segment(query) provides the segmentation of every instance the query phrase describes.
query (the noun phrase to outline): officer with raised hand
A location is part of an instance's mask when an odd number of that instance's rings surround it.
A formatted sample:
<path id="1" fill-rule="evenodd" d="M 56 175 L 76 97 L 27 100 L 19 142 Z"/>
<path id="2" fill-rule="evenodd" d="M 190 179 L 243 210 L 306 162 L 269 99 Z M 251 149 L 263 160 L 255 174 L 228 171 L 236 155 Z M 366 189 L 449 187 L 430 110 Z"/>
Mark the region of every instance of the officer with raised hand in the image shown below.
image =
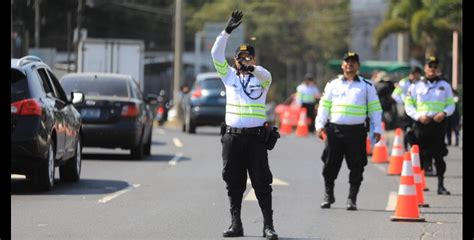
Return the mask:
<path id="1" fill-rule="evenodd" d="M 440 195 L 449 195 L 450 193 L 444 186 L 444 174 L 446 170 L 446 164 L 443 158 L 448 152 L 445 142 L 446 117 L 453 114 L 455 107 L 452 91 L 449 83 L 438 75 L 437 70 L 439 63 L 438 59 L 434 56 L 430 56 L 426 61 L 424 66 L 425 76 L 419 81 L 410 85 L 405 101 L 405 109 L 407 113 L 415 122 L 414 130 L 416 138 L 420 148 L 420 158 L 421 166 L 426 172 L 434 157 L 438 180 L 438 186 L 437 193 Z"/>
<path id="2" fill-rule="evenodd" d="M 230 67 L 225 58 L 225 48 L 231 32 L 241 24 L 243 15 L 241 11 L 233 11 L 226 28 L 217 37 L 211 51 L 214 65 L 226 88 L 226 108 L 225 125 L 221 129 L 222 139 L 221 137 L 223 164 L 222 178 L 226 183 L 227 192 L 230 202 L 230 209 L 232 222 L 229 228 L 223 232 L 223 237 L 230 237 L 243 236 L 243 228 L 240 216 L 243 194 L 246 188 L 247 171 L 264 217 L 263 236 L 269 239 L 279 239 L 274 229 L 273 222 L 272 197 L 272 189 L 271 185 L 273 177 L 269 167 L 268 160 L 267 147 L 262 140 L 262 134 L 265 130 L 264 124 L 266 120 L 265 103 L 268 90 L 272 80 L 270 72 L 261 66 L 257 65 L 255 51 L 253 47 L 247 44 L 240 44 L 235 53 L 235 67 Z"/>
<path id="3" fill-rule="evenodd" d="M 330 208 L 331 204 L 335 202 L 334 191 L 334 183 L 338 175 L 344 156 L 350 171 L 349 178 L 350 187 L 346 210 L 357 210 L 356 201 L 360 186 L 363 179 L 363 172 L 367 162 L 367 156 L 365 147 L 367 135 L 367 127 L 366 118 L 370 117 L 370 124 L 373 128 L 376 143 L 380 140 L 381 134 L 381 115 L 382 111 L 379 99 L 373 84 L 369 81 L 357 75 L 358 70 L 360 66 L 359 57 L 355 52 L 348 52 L 344 55 L 341 67 L 343 71 L 343 75 L 327 83 L 320 102 L 316 119 L 316 130 L 319 138 L 323 140 L 323 132 L 327 134 L 327 139 L 322 157 L 324 164 L 323 169 L 323 173 L 325 184 L 325 196 L 320 208 Z"/>

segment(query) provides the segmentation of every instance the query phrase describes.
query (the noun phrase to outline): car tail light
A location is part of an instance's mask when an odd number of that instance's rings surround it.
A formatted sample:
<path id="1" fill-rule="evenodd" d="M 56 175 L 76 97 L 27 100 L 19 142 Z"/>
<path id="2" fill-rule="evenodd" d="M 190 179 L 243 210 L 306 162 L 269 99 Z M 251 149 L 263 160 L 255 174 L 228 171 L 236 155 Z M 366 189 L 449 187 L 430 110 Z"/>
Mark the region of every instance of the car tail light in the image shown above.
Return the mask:
<path id="1" fill-rule="evenodd" d="M 122 109 L 121 116 L 126 117 L 134 117 L 138 115 L 139 111 L 138 106 L 135 104 L 127 104 L 122 107 Z"/>
<path id="2" fill-rule="evenodd" d="M 14 114 L 24 116 L 41 116 L 42 114 L 42 110 L 41 105 L 38 100 L 34 99 L 26 99 L 12 103 L 11 104 L 11 114 Z"/>
<path id="3" fill-rule="evenodd" d="M 202 89 L 199 87 L 197 87 L 193 92 L 191 97 L 194 98 L 200 98 L 202 95 Z"/>

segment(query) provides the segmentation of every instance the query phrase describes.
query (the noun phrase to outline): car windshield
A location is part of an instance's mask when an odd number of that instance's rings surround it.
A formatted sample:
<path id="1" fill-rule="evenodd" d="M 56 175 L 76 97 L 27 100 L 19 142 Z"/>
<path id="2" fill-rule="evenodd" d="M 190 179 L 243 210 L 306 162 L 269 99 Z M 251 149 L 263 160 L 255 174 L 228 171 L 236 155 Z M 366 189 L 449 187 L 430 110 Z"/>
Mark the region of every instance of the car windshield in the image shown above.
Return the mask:
<path id="1" fill-rule="evenodd" d="M 200 87 L 206 89 L 223 89 L 225 88 L 221 80 L 222 79 L 216 78 L 211 78 L 209 79 L 203 80 L 203 81 L 199 83 Z"/>
<path id="2" fill-rule="evenodd" d="M 66 92 L 70 92 L 76 90 L 84 92 L 85 95 L 90 96 L 110 96 L 129 97 L 129 94 L 126 80 L 122 79 L 102 78 L 98 78 L 90 79 L 82 78 L 66 77 L 60 82 Z"/>
<path id="3" fill-rule="evenodd" d="M 15 69 L 11 69 L 11 102 L 15 102 L 29 97 L 28 88 L 28 82 L 26 76 L 21 72 Z"/>

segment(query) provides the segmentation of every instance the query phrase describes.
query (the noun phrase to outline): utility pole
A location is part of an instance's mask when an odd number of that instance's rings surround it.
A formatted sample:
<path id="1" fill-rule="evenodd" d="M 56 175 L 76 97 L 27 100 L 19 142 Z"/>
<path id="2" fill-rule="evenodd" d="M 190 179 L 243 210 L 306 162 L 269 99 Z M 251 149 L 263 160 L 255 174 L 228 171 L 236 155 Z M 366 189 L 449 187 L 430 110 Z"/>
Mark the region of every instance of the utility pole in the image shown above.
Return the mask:
<path id="1" fill-rule="evenodd" d="M 40 16 L 39 1 L 41 0 L 35 0 L 35 30 L 34 34 L 35 42 L 35 48 L 39 48 L 40 30 Z"/>
<path id="2" fill-rule="evenodd" d="M 67 73 L 71 72 L 70 71 L 70 52 L 71 40 L 70 42 L 71 36 L 71 12 L 68 11 L 67 16 L 67 51 Z"/>
<path id="3" fill-rule="evenodd" d="M 452 55 L 452 86 L 454 90 L 457 90 L 458 84 L 458 32 L 454 30 L 453 35 Z"/>
<path id="4" fill-rule="evenodd" d="M 174 54 L 174 70 L 173 93 L 173 107 L 177 114 L 177 117 L 179 120 L 182 119 L 182 111 L 180 105 L 181 100 L 179 98 L 179 89 L 180 81 L 182 77 L 182 49 L 183 45 L 182 32 L 183 31 L 182 24 L 182 0 L 176 0 L 175 5 L 175 32 L 174 36 L 175 36 L 174 43 L 175 47 Z"/>
<path id="5" fill-rule="evenodd" d="M 79 62 L 78 64 L 79 46 L 79 42 L 81 39 L 80 32 L 81 34 L 82 21 L 83 15 L 82 17 L 83 11 L 83 0 L 78 0 L 78 4 L 76 21 L 77 40 L 76 38 L 74 44 L 76 56 L 75 57 L 75 70 L 77 73 Z"/>

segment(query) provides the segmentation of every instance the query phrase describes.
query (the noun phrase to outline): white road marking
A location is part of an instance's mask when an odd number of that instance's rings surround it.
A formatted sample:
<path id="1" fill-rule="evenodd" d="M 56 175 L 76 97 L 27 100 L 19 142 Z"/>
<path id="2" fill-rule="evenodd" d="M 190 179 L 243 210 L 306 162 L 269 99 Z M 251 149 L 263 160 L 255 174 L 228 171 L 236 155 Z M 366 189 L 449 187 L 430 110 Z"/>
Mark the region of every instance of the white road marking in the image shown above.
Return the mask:
<path id="1" fill-rule="evenodd" d="M 11 179 L 26 179 L 26 176 L 25 175 L 11 174 Z"/>
<path id="2" fill-rule="evenodd" d="M 98 203 L 106 203 L 119 196 L 131 190 L 140 186 L 140 184 L 135 184 L 133 185 L 128 187 L 113 194 L 107 196 L 99 200 L 98 199 Z"/>
<path id="3" fill-rule="evenodd" d="M 167 163 L 170 165 L 177 165 L 178 162 L 184 154 L 182 153 L 178 153 Z"/>
<path id="4" fill-rule="evenodd" d="M 251 188 L 249 192 L 244 199 L 244 201 L 257 201 L 257 199 L 253 188 Z"/>
<path id="5" fill-rule="evenodd" d="M 181 147 L 179 148 L 183 147 L 183 145 L 181 141 L 177 138 L 173 138 L 173 141 L 176 147 Z"/>
<path id="6" fill-rule="evenodd" d="M 398 195 L 397 192 L 390 192 L 386 208 L 385 209 L 385 210 L 390 211 L 394 211 L 396 208 Z"/>
<path id="7" fill-rule="evenodd" d="M 163 134 L 162 135 L 166 134 L 166 133 L 163 129 L 159 128 L 156 128 L 156 132 L 159 134 Z"/>
<path id="8" fill-rule="evenodd" d="M 254 189 L 250 187 L 250 190 L 246 196 L 245 195 L 244 201 L 255 201 L 257 200 Z M 273 180 L 272 186 L 279 185 L 286 186 L 290 185 L 288 183 L 284 181 L 274 177 Z M 251 185 L 251 181 L 248 177 L 247 181 L 247 185 Z"/>

